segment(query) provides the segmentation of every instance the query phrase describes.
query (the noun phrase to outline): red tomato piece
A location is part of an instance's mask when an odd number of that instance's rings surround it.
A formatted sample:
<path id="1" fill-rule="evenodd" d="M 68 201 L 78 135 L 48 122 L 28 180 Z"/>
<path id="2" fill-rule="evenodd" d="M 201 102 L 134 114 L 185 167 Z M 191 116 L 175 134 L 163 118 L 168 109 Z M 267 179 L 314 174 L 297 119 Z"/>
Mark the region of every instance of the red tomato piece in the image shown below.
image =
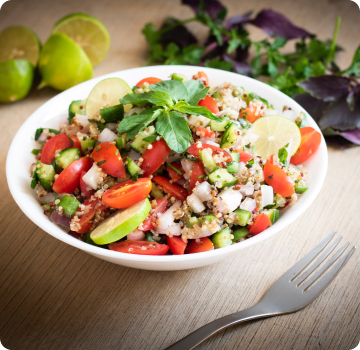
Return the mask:
<path id="1" fill-rule="evenodd" d="M 289 176 L 287 175 L 285 171 L 278 166 L 267 162 L 265 165 L 263 170 L 266 183 L 273 187 L 274 191 L 284 197 L 289 197 L 295 192 L 293 183 Z"/>
<path id="2" fill-rule="evenodd" d="M 83 157 L 74 161 L 63 170 L 59 175 L 55 181 L 53 186 L 53 190 L 58 193 L 72 193 L 78 188 L 80 188 L 80 178 L 83 171 L 87 172 L 91 168 L 92 164 L 92 160 L 88 157 Z"/>
<path id="3" fill-rule="evenodd" d="M 172 166 L 178 170 L 179 172 L 178 172 L 173 169 L 168 165 L 167 168 L 168 173 L 172 180 L 176 182 L 176 181 L 180 180 L 183 176 L 184 171 L 183 170 L 181 164 L 177 163 L 171 163 L 171 167 Z M 180 171 L 181 174 L 179 174 Z"/>
<path id="4" fill-rule="evenodd" d="M 195 130 L 200 133 L 196 133 L 199 134 L 200 138 L 210 138 L 215 137 L 215 132 L 211 130 L 206 129 L 206 128 L 199 127 Z"/>
<path id="5" fill-rule="evenodd" d="M 208 77 L 205 72 L 201 71 L 200 70 L 197 74 L 192 77 L 193 80 L 200 79 L 203 83 L 206 88 L 209 84 L 209 80 Z"/>
<path id="6" fill-rule="evenodd" d="M 41 162 L 45 164 L 51 164 L 57 150 L 61 150 L 72 147 L 71 144 L 70 140 L 68 135 L 64 134 L 58 134 L 46 142 L 42 150 L 41 155 Z M 80 144 L 79 140 L 78 141 Z M 81 150 L 81 145 L 80 148 Z"/>
<path id="7" fill-rule="evenodd" d="M 72 135 L 71 134 L 72 143 L 71 147 L 76 148 L 78 148 L 80 152 L 81 156 L 82 154 L 82 150 L 80 141 L 76 136 Z"/>
<path id="8" fill-rule="evenodd" d="M 141 165 L 141 169 L 144 170 L 144 176 L 146 177 L 152 174 L 163 164 L 164 164 L 169 154 L 170 150 L 165 140 L 161 139 L 152 143 L 152 149 L 146 149 L 142 156 L 143 160 Z"/>
<path id="9" fill-rule="evenodd" d="M 95 190 L 90 190 L 86 189 L 89 187 L 87 185 L 82 178 L 87 173 L 84 171 L 82 171 L 80 178 L 80 185 L 81 193 L 83 193 L 87 199 L 88 198 L 95 193 Z"/>
<path id="10" fill-rule="evenodd" d="M 144 255 L 164 255 L 168 252 L 169 248 L 167 245 L 154 242 L 142 241 L 121 241 L 123 242 L 113 243 L 109 245 L 109 249 L 115 251 L 123 253 L 135 254 Z"/>
<path id="11" fill-rule="evenodd" d="M 171 252 L 175 255 L 183 255 L 187 246 L 187 242 L 186 244 L 180 237 L 175 236 L 171 237 L 167 236 L 167 245 L 168 245 Z"/>
<path id="12" fill-rule="evenodd" d="M 262 213 L 257 216 L 254 221 L 254 224 L 249 227 L 248 230 L 252 235 L 256 235 L 262 232 L 271 225 L 271 221 L 269 217 L 266 214 Z"/>
<path id="13" fill-rule="evenodd" d="M 104 172 L 109 175 L 120 178 L 126 178 L 125 168 L 119 151 L 115 145 L 110 142 L 104 142 L 95 147 L 92 153 L 92 157 L 95 162 L 97 162 L 99 167 L 101 167 Z"/>
<path id="14" fill-rule="evenodd" d="M 197 181 L 198 182 L 200 183 L 204 181 L 204 177 L 206 176 L 206 173 L 202 162 L 201 161 L 197 161 L 199 162 L 196 162 L 192 171 L 192 172 L 189 184 L 189 193 L 191 194 L 196 185 Z"/>
<path id="15" fill-rule="evenodd" d="M 319 147 L 321 143 L 321 134 L 311 127 L 300 128 L 301 138 L 301 142 L 299 147 L 295 154 L 291 158 L 290 163 L 295 165 L 300 164 L 304 162 L 311 157 L 312 154 L 316 152 Z"/>
<path id="16" fill-rule="evenodd" d="M 170 180 L 162 176 L 157 176 L 152 179 L 152 181 L 163 187 L 164 191 L 177 199 L 182 200 L 180 201 L 185 201 L 188 195 L 188 193 L 185 189 L 174 183 L 170 183 Z"/>
<path id="17" fill-rule="evenodd" d="M 217 105 L 217 103 L 212 97 L 207 95 L 206 97 L 198 102 L 198 106 L 206 107 L 209 111 L 216 115 L 217 114 L 219 113 L 219 109 Z"/>
<path id="18" fill-rule="evenodd" d="M 272 163 L 270 164 L 275 164 L 275 155 L 272 155 L 268 157 L 267 162 Z"/>
<path id="19" fill-rule="evenodd" d="M 253 159 L 253 156 L 246 152 L 242 151 L 240 151 L 240 162 L 246 163 L 250 160 Z"/>
<path id="20" fill-rule="evenodd" d="M 214 249 L 214 246 L 212 242 L 209 238 L 206 237 L 200 238 L 200 242 L 198 244 L 195 239 L 189 241 L 187 246 L 186 253 L 191 254 L 195 253 L 199 253 L 209 251 Z"/>
<path id="21" fill-rule="evenodd" d="M 139 225 L 138 230 L 145 231 L 151 230 L 155 229 L 155 223 L 157 219 L 157 214 L 166 212 L 168 206 L 168 202 L 167 198 L 163 197 L 164 198 L 156 198 L 155 200 L 157 205 L 153 213 L 144 222 Z"/>
<path id="22" fill-rule="evenodd" d="M 147 77 L 149 78 L 145 78 L 139 81 L 136 85 L 138 87 L 143 87 L 141 86 L 145 83 L 148 83 L 149 85 L 157 83 L 162 81 L 163 80 L 155 77 Z"/>
<path id="23" fill-rule="evenodd" d="M 203 150 L 204 149 L 209 148 L 216 154 L 223 153 L 223 154 L 226 158 L 226 162 L 229 163 L 233 162 L 232 161 L 232 157 L 231 154 L 226 151 L 225 150 L 215 146 L 209 144 L 201 143 L 203 144 L 197 143 L 188 148 L 187 153 L 188 153 L 194 156 L 199 157 L 199 150 Z"/>
<path id="24" fill-rule="evenodd" d="M 104 193 L 102 200 L 110 207 L 119 209 L 123 208 L 127 208 L 137 203 L 146 197 L 151 192 L 152 184 L 150 178 L 141 178 L 135 182 L 131 180 L 125 181 L 111 188 Z"/>
<path id="25" fill-rule="evenodd" d="M 253 123 L 258 119 L 263 116 L 263 112 L 262 111 L 256 115 L 255 114 L 256 109 L 255 108 L 254 106 L 248 105 L 247 107 L 240 112 L 240 117 L 242 118 L 246 117 L 246 120 L 251 123 Z"/>

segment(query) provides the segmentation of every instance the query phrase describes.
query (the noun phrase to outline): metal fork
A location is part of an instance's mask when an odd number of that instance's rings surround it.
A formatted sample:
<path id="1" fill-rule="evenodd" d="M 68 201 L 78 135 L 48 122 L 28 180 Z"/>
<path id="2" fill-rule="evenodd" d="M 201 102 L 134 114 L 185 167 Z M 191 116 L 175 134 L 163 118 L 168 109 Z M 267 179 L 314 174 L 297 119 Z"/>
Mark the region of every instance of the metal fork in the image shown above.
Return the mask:
<path id="1" fill-rule="evenodd" d="M 343 236 L 338 237 L 315 262 L 303 273 L 302 273 L 310 264 L 328 245 L 335 235 L 336 232 L 332 232 L 311 251 L 286 272 L 272 285 L 263 298 L 256 304 L 249 308 L 220 318 L 209 323 L 195 331 L 166 349 L 167 350 L 188 350 L 192 349 L 209 337 L 221 330 L 238 323 L 260 318 L 264 318 L 284 314 L 291 313 L 303 308 L 317 298 L 336 276 L 345 265 L 355 250 L 355 245 L 340 259 L 341 256 L 350 244 L 349 241 L 341 248 L 311 277 L 310 276 L 325 260 L 337 246 Z M 338 262 L 323 277 L 323 275 L 337 260 Z"/>

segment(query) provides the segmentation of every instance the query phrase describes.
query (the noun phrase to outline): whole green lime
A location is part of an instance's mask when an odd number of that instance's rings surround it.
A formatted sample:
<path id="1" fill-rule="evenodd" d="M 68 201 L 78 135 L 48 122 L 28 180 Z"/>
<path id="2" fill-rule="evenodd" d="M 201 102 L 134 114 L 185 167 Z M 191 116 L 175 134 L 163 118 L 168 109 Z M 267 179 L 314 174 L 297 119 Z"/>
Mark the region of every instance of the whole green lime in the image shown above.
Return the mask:
<path id="1" fill-rule="evenodd" d="M 13 102 L 20 100 L 27 96 L 31 88 L 34 76 L 34 67 L 29 61 L 25 60 L 14 59 L 2 62 L 0 62 L 0 102 L 6 103 Z"/>
<path id="2" fill-rule="evenodd" d="M 44 45 L 41 51 L 39 61 L 39 68 L 43 81 L 39 86 L 42 87 L 47 85 L 61 91 L 83 82 L 92 78 L 93 74 L 92 64 L 83 49 L 67 36 L 64 34 L 57 33 L 50 36 L 50 37 Z"/>

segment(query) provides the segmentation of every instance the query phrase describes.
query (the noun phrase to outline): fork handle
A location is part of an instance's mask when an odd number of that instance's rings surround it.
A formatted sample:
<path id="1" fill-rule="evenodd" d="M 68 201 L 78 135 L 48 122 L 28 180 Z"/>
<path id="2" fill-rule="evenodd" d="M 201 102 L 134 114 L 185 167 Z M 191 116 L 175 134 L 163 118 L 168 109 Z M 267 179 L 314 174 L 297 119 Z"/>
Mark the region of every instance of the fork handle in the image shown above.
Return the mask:
<path id="1" fill-rule="evenodd" d="M 271 316 L 275 313 L 268 310 L 259 303 L 247 309 L 222 317 L 211 322 L 198 329 L 187 336 L 183 338 L 166 349 L 164 350 L 190 350 L 194 348 L 203 341 L 217 332 L 230 326 L 232 326 L 238 323 L 247 321 L 259 318 Z"/>

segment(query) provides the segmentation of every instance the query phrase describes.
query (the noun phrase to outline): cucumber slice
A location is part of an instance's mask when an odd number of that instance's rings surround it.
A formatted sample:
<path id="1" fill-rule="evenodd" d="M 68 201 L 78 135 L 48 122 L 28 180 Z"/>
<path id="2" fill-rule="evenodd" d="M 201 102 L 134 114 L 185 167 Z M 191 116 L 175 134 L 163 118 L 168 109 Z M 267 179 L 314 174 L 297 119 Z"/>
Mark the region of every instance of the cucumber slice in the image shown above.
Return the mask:
<path id="1" fill-rule="evenodd" d="M 165 194 L 161 191 L 159 189 L 155 183 L 153 182 L 152 181 L 152 186 L 151 195 L 155 198 L 161 198 L 165 196 Z"/>
<path id="2" fill-rule="evenodd" d="M 207 173 L 211 173 L 217 169 L 218 168 L 216 163 L 212 156 L 212 152 L 207 149 L 202 149 L 204 150 L 199 150 L 199 152 L 200 158 L 202 162 Z"/>
<path id="3" fill-rule="evenodd" d="M 147 197 L 136 204 L 122 211 L 119 211 L 112 215 L 104 221 L 91 233 L 90 237 L 95 243 L 100 245 L 112 243 L 124 237 L 136 229 L 146 218 L 151 209 L 151 205 Z"/>
<path id="4" fill-rule="evenodd" d="M 105 120 L 104 124 L 105 123 L 115 123 L 122 120 L 124 116 L 124 107 L 121 103 L 117 105 L 108 107 L 100 109 L 100 112 L 101 118 Z"/>
<path id="5" fill-rule="evenodd" d="M 263 212 L 263 213 L 268 216 L 271 222 L 271 224 L 275 223 L 279 218 L 279 210 L 277 209 L 270 209 Z"/>
<path id="6" fill-rule="evenodd" d="M 235 243 L 240 239 L 248 235 L 249 234 L 248 230 L 244 227 L 242 228 L 241 228 L 237 230 L 232 233 L 234 237 L 232 240 L 234 244 Z"/>
<path id="7" fill-rule="evenodd" d="M 240 133 L 240 130 L 237 124 L 236 123 L 232 123 L 226 130 L 223 135 L 221 141 L 220 147 L 223 148 L 229 148 L 236 144 L 237 140 L 238 141 Z"/>
<path id="8" fill-rule="evenodd" d="M 230 125 L 230 121 L 228 119 L 224 119 L 220 122 L 217 122 L 212 120 L 210 124 L 210 126 L 211 130 L 221 132 L 221 131 L 225 131 Z"/>
<path id="9" fill-rule="evenodd" d="M 196 224 L 199 226 L 203 226 L 201 225 L 206 221 L 212 222 L 213 218 L 214 219 L 218 222 L 220 222 L 220 220 L 213 215 L 205 215 L 207 216 L 199 217 L 190 217 L 190 218 L 185 220 L 186 227 L 191 228 Z"/>
<path id="10" fill-rule="evenodd" d="M 232 157 L 233 161 L 232 163 L 228 164 L 227 171 L 232 174 L 237 173 L 239 168 L 240 154 L 235 152 L 231 152 Z"/>
<path id="11" fill-rule="evenodd" d="M 88 137 L 89 136 L 85 136 L 80 140 L 82 151 L 83 152 L 88 151 L 92 151 L 94 148 L 96 144 L 96 140 Z"/>
<path id="12" fill-rule="evenodd" d="M 300 184 L 296 183 L 295 186 L 295 192 L 298 194 L 302 194 L 308 190 L 308 187 L 306 185 L 302 184 Z"/>
<path id="13" fill-rule="evenodd" d="M 141 168 L 130 158 L 128 156 L 127 161 L 127 167 L 128 171 L 132 177 L 133 182 L 134 181 L 137 181 Z"/>
<path id="14" fill-rule="evenodd" d="M 63 169 L 64 169 L 70 164 L 81 156 L 80 152 L 78 148 L 67 148 L 60 152 L 59 156 L 55 157 L 55 161 L 57 165 Z"/>
<path id="15" fill-rule="evenodd" d="M 66 216 L 72 217 L 76 211 L 79 207 L 80 206 L 80 202 L 76 199 L 73 197 L 69 195 L 65 195 L 67 196 L 62 197 L 58 205 L 62 207 Z"/>
<path id="16" fill-rule="evenodd" d="M 133 148 L 136 152 L 140 152 L 142 150 L 146 149 L 149 144 L 148 142 L 144 141 L 143 142 L 143 138 L 150 136 L 155 134 L 155 127 L 153 126 L 149 126 L 143 131 L 137 134 L 134 141 L 130 144 L 131 148 Z"/>
<path id="17" fill-rule="evenodd" d="M 77 114 L 85 115 L 85 109 L 86 99 L 82 100 L 78 100 L 72 101 L 70 105 L 69 106 L 68 112 L 69 116 L 68 118 L 70 125 L 72 121 L 72 120 L 75 116 Z"/>
<path id="18" fill-rule="evenodd" d="M 234 211 L 235 217 L 234 223 L 235 225 L 246 226 L 248 221 L 251 217 L 251 212 L 248 211 L 243 209 L 238 209 Z"/>
<path id="19" fill-rule="evenodd" d="M 237 179 L 234 176 L 227 172 L 227 170 L 223 169 L 218 169 L 209 175 L 209 180 L 213 183 L 217 182 L 222 183 L 222 186 L 218 188 L 220 188 L 229 187 L 237 183 Z"/>
<path id="20" fill-rule="evenodd" d="M 231 238 L 231 235 L 229 227 L 227 227 L 225 228 L 211 236 L 210 238 L 214 245 L 219 248 L 225 247 L 231 245 L 233 242 Z"/>
<path id="21" fill-rule="evenodd" d="M 124 137 L 119 137 L 121 138 L 117 138 L 114 140 L 116 143 L 116 145 L 118 149 L 122 149 L 125 148 L 126 142 L 126 138 Z"/>
<path id="22" fill-rule="evenodd" d="M 39 161 L 38 160 L 37 165 L 40 165 L 40 168 L 37 167 L 36 173 L 40 183 L 43 187 L 46 190 L 50 190 L 52 187 L 55 177 L 55 170 L 53 166 L 53 165 L 44 164 Z"/>

